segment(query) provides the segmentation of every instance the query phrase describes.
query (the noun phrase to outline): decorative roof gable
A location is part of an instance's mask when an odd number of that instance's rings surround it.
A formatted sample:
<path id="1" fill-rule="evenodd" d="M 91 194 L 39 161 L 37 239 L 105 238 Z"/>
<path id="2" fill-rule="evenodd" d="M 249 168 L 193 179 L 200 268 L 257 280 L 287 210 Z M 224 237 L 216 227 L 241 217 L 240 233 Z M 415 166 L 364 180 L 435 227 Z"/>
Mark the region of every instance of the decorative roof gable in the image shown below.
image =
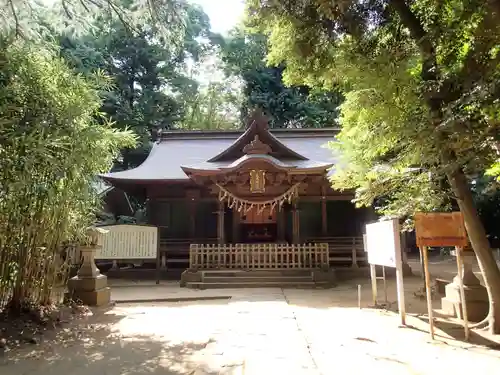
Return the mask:
<path id="1" fill-rule="evenodd" d="M 226 149 L 217 155 L 208 160 L 208 162 L 219 162 L 239 159 L 246 154 L 268 154 L 280 159 L 305 160 L 309 159 L 290 149 L 273 135 L 270 132 L 267 119 L 260 110 L 256 110 L 251 117 L 244 133 Z"/>

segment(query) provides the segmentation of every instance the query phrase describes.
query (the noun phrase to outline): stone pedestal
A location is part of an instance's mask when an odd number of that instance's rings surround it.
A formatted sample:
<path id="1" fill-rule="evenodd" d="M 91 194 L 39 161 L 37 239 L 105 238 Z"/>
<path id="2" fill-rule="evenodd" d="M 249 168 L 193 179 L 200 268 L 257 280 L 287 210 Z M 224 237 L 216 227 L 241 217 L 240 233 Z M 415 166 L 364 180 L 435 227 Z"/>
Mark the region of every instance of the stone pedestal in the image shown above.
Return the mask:
<path id="1" fill-rule="evenodd" d="M 110 303 L 110 289 L 107 285 L 107 277 L 101 274 L 95 263 L 94 257 L 98 246 L 87 246 L 80 249 L 83 258 L 82 265 L 75 277 L 71 278 L 68 282 L 69 297 L 75 300 L 80 300 L 83 304 L 93 306 L 102 306 Z"/>
<path id="2" fill-rule="evenodd" d="M 487 316 L 489 308 L 488 295 L 485 287 L 481 285 L 480 281 L 473 273 L 471 264 L 475 255 L 471 252 L 465 252 L 462 257 L 463 259 L 463 280 L 468 319 L 469 321 L 478 322 L 482 320 Z M 450 316 L 462 317 L 462 305 L 460 297 L 459 280 L 457 274 L 452 283 L 445 285 L 445 297 L 442 298 L 442 312 Z"/>
<path id="3" fill-rule="evenodd" d="M 409 277 L 413 276 L 413 272 L 409 264 L 408 263 L 407 251 L 406 246 L 406 242 L 404 242 L 404 248 L 402 242 L 402 252 L 401 250 L 402 256 L 402 270 L 403 276 L 408 277 Z"/>

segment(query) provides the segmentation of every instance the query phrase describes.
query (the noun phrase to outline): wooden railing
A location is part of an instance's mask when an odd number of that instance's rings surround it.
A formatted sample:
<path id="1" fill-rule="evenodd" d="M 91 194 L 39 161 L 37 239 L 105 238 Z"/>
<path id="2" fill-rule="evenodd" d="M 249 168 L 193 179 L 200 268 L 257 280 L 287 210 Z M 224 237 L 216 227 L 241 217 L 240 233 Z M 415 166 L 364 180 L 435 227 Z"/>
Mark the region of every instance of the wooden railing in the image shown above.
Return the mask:
<path id="1" fill-rule="evenodd" d="M 190 269 L 295 269 L 329 268 L 328 245 L 323 243 L 295 245 L 266 243 L 264 244 L 232 244 L 226 245 L 192 244 L 190 248 L 189 261 Z"/>
<path id="2" fill-rule="evenodd" d="M 160 241 L 161 267 L 165 268 L 170 265 L 174 264 L 183 265 L 188 265 L 189 261 L 189 248 L 192 243 L 196 243 L 213 244 L 217 243 L 217 238 L 200 238 L 196 239 L 182 238 L 161 238 Z"/>
<path id="3" fill-rule="evenodd" d="M 315 243 L 327 243 L 329 247 L 329 261 L 331 265 L 349 262 L 354 267 L 358 267 L 362 263 L 366 263 L 366 255 L 364 251 L 363 241 L 362 237 L 321 237 L 317 238 L 312 238 L 308 240 L 308 242 Z"/>

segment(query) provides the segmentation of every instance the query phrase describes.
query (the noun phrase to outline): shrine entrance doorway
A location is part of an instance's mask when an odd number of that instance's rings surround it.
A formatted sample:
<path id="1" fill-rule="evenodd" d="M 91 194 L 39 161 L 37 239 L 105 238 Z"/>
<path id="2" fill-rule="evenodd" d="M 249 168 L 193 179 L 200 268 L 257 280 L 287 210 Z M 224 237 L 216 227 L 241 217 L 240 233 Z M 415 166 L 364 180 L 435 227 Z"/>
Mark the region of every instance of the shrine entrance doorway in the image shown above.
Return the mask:
<path id="1" fill-rule="evenodd" d="M 262 209 L 258 207 L 254 207 L 245 213 L 241 212 L 236 212 L 237 215 L 240 215 L 240 239 L 245 243 L 273 243 L 277 241 L 278 230 L 277 221 L 276 209 L 271 209 L 271 207 L 263 207 Z"/>

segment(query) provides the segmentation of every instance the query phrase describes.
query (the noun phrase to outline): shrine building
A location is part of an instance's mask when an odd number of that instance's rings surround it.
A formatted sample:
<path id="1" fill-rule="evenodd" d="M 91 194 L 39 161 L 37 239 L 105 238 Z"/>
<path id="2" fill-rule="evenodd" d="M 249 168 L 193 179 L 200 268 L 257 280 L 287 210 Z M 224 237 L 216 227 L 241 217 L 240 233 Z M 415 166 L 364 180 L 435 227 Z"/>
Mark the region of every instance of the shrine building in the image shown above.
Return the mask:
<path id="1" fill-rule="evenodd" d="M 337 161 L 328 143 L 335 140 L 337 129 L 269 129 L 266 118 L 258 112 L 250 119 L 246 129 L 238 131 L 171 131 L 163 132 L 145 161 L 134 169 L 105 174 L 100 176 L 115 187 L 131 194 L 142 193 L 147 197 L 147 223 L 158 228 L 162 267 L 182 268 L 194 273 L 198 270 L 235 270 L 329 268 L 345 265 L 355 267 L 363 261 L 362 227 L 372 215 L 369 209 L 356 209 L 352 201 L 354 192 L 333 190 L 328 178 Z"/>

